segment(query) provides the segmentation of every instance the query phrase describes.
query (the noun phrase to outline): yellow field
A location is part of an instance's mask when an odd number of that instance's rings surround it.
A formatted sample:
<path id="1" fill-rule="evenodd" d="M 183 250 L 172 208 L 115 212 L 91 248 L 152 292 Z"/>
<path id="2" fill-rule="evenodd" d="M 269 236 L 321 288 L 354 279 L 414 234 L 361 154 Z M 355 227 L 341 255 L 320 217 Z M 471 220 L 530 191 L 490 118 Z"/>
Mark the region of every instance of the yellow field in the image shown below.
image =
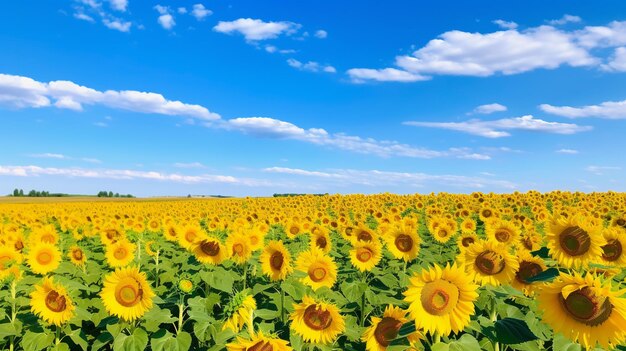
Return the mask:
<path id="1" fill-rule="evenodd" d="M 6 313 L 0 316 L 0 348 L 12 350 L 218 350 L 241 351 L 326 350 L 602 350 L 613 349 L 626 350 L 626 283 L 626 194 L 614 193 L 528 193 L 524 194 L 350 195 L 215 199 L 175 198 L 119 199 L 82 197 L 52 198 L 0 198 L 0 304 Z"/>

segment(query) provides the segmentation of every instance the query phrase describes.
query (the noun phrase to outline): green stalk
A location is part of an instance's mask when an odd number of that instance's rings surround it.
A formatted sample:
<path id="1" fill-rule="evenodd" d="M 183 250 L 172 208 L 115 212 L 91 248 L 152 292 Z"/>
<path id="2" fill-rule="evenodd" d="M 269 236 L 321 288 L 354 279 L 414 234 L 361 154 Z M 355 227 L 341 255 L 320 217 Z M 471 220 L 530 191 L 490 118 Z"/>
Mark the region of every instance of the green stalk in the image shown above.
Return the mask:
<path id="1" fill-rule="evenodd" d="M 159 258 L 160 250 L 157 250 L 156 253 L 155 259 L 155 263 L 156 269 L 155 267 L 156 274 L 155 281 L 156 285 L 155 285 L 157 289 L 159 286 Z"/>
<path id="2" fill-rule="evenodd" d="M 56 326 L 55 337 L 55 345 L 59 345 L 61 341 L 61 340 L 60 336 L 61 332 L 60 326 Z"/>
<path id="3" fill-rule="evenodd" d="M 137 243 L 137 260 L 138 268 L 140 271 L 141 265 L 141 238 L 138 238 Z"/>
<path id="4" fill-rule="evenodd" d="M 182 331 L 184 320 L 184 311 L 185 307 L 184 300 L 184 296 L 182 295 L 181 294 L 180 303 L 178 304 L 179 310 L 177 334 L 177 335 Z"/>
<path id="5" fill-rule="evenodd" d="M 11 324 L 14 324 L 17 316 L 16 300 L 17 292 L 16 287 L 17 283 L 17 279 L 15 277 L 11 282 L 11 295 L 12 299 L 11 316 Z M 10 351 L 14 351 L 15 345 L 15 336 L 11 336 L 10 339 L 10 344 L 9 349 Z"/>
<path id="6" fill-rule="evenodd" d="M 490 318 L 492 322 L 496 322 L 498 318 L 495 299 L 494 300 L 490 314 Z M 493 341 L 493 347 L 494 351 L 500 351 L 500 345 L 498 341 Z"/>
<path id="7" fill-rule="evenodd" d="M 281 295 L 281 320 L 283 323 L 283 324 L 285 323 L 284 314 L 284 305 L 285 293 L 283 289 L 281 287 L 279 283 L 279 287 Z"/>
<path id="8" fill-rule="evenodd" d="M 248 265 L 246 261 L 243 265 L 243 289 L 244 291 L 247 287 L 247 275 Z"/>
<path id="9" fill-rule="evenodd" d="M 437 344 L 437 343 L 441 342 L 441 334 L 439 332 L 435 332 L 435 334 L 433 336 L 433 345 Z"/>

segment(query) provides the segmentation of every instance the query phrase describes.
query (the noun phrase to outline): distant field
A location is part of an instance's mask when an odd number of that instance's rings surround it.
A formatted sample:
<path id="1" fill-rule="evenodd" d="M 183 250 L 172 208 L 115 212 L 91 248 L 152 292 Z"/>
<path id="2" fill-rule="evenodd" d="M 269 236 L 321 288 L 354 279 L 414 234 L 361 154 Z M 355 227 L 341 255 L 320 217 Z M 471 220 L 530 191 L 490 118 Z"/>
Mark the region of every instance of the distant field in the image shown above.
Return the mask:
<path id="1" fill-rule="evenodd" d="M 0 203 L 56 203 L 79 202 L 90 202 L 94 201 L 103 202 L 108 202 L 115 201 L 113 202 L 126 201 L 156 201 L 179 200 L 185 199 L 186 200 L 192 200 L 185 197 L 162 197 L 140 198 L 113 198 L 90 196 L 69 196 L 67 197 L 0 197 Z M 211 199 L 207 197 L 206 199 Z"/>

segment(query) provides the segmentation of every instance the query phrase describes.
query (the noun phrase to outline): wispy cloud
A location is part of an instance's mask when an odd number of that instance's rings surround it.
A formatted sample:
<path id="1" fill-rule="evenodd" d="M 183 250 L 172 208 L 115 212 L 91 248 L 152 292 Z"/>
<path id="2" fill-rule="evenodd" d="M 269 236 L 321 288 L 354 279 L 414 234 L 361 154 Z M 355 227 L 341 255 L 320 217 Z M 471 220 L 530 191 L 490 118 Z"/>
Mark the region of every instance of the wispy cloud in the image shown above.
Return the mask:
<path id="1" fill-rule="evenodd" d="M 473 119 L 463 122 L 432 122 L 410 121 L 404 122 L 403 124 L 412 126 L 445 129 L 457 131 L 474 135 L 490 138 L 498 138 L 512 136 L 508 131 L 515 130 L 520 130 L 560 134 L 574 134 L 591 130 L 592 126 L 581 126 L 574 124 L 555 122 L 550 122 L 535 118 L 530 115 L 520 117 L 495 120 L 487 120 Z"/>
<path id="2" fill-rule="evenodd" d="M 621 170 L 621 167 L 613 166 L 602 166 L 593 165 L 586 167 L 586 169 L 585 170 L 596 175 L 604 175 L 607 173 Z"/>
<path id="3" fill-rule="evenodd" d="M 179 168 L 194 168 L 199 169 L 206 168 L 208 167 L 199 162 L 190 162 L 188 163 L 174 163 L 173 166 Z"/>
<path id="4" fill-rule="evenodd" d="M 40 153 L 36 154 L 31 154 L 27 155 L 28 157 L 35 158 L 41 158 L 61 160 L 79 160 L 84 162 L 93 163 L 101 163 L 103 162 L 98 159 L 89 157 L 74 157 L 58 153 Z"/>
<path id="5" fill-rule="evenodd" d="M 545 112 L 551 114 L 569 118 L 578 118 L 591 117 L 611 119 L 626 119 L 626 100 L 620 101 L 609 101 L 594 105 L 588 105 L 580 107 L 564 106 L 556 106 L 548 104 L 542 104 L 538 107 Z"/>
<path id="6" fill-rule="evenodd" d="M 580 153 L 578 152 L 580 151 L 573 149 L 560 149 L 555 152 L 563 154 L 568 154 L 572 155 Z"/>
<path id="7" fill-rule="evenodd" d="M 213 27 L 214 31 L 226 34 L 230 34 L 237 33 L 243 35 L 246 40 L 251 42 L 272 39 L 274 39 L 282 35 L 291 35 L 298 31 L 301 27 L 301 25 L 296 23 L 286 21 L 274 22 L 266 22 L 260 19 L 244 18 L 240 18 L 233 21 L 219 21 L 217 25 Z"/>
<path id="8" fill-rule="evenodd" d="M 496 112 L 500 112 L 507 111 L 507 107 L 498 103 L 493 103 L 489 104 L 486 104 L 478 106 L 473 110 L 473 113 L 478 114 L 491 114 Z"/>
<path id="9" fill-rule="evenodd" d="M 288 65 L 294 68 L 305 71 L 316 72 L 336 73 L 336 69 L 330 65 L 324 65 L 314 61 L 302 62 L 292 58 L 287 60 Z"/>

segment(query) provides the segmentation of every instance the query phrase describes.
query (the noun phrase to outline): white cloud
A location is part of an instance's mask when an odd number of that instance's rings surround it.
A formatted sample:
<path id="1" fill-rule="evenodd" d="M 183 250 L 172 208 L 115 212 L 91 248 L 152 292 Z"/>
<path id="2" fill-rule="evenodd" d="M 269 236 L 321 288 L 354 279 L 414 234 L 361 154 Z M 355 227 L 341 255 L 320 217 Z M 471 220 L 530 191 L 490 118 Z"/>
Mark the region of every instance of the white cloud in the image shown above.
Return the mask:
<path id="1" fill-rule="evenodd" d="M 549 24 L 554 25 L 563 25 L 569 23 L 578 23 L 582 21 L 582 19 L 578 16 L 571 15 L 567 14 L 564 15 L 564 16 L 559 19 L 555 20 L 552 20 L 548 21 Z"/>
<path id="2" fill-rule="evenodd" d="M 571 124 L 555 122 L 550 122 L 535 118 L 529 114 L 525 116 L 488 121 L 476 119 L 469 120 L 464 122 L 424 122 L 412 121 L 404 122 L 405 125 L 453 130 L 489 138 L 497 138 L 510 136 L 509 130 L 521 130 L 560 134 L 572 134 L 592 130 L 591 126 L 580 126 L 575 124 Z"/>
<path id="3" fill-rule="evenodd" d="M 314 35 L 316 38 L 323 39 L 327 38 L 328 34 L 325 30 L 317 30 Z"/>
<path id="4" fill-rule="evenodd" d="M 507 111 L 507 107 L 503 105 L 496 103 L 491 103 L 493 104 L 489 104 L 481 105 L 475 108 L 473 112 L 479 114 L 491 114 L 491 113 Z"/>
<path id="5" fill-rule="evenodd" d="M 587 26 L 582 29 L 575 32 L 573 34 L 576 40 L 579 45 L 586 48 L 605 47 L 614 47 L 626 45 L 626 21 L 614 21 L 605 26 Z"/>
<path id="6" fill-rule="evenodd" d="M 204 120 L 211 120 L 220 119 L 219 115 L 211 112 L 203 106 L 164 99 L 162 94 L 129 90 L 117 91 L 113 90 L 101 91 L 79 85 L 70 81 L 53 81 L 46 83 L 36 81 L 28 77 L 0 74 L 0 103 L 14 108 L 39 107 L 46 107 L 51 105 L 51 100 L 55 101 L 54 106 L 58 108 L 68 108 L 74 110 L 82 110 L 84 104 L 91 105 L 102 105 L 107 107 L 145 113 L 152 113 L 170 115 L 188 116 Z"/>
<path id="7" fill-rule="evenodd" d="M 572 154 L 570 155 L 578 154 L 579 152 L 578 150 L 572 149 L 560 149 L 556 151 L 557 153 L 566 154 Z"/>
<path id="8" fill-rule="evenodd" d="M 154 8 L 159 14 L 163 15 L 169 13 L 169 8 L 166 6 L 160 5 L 158 4 L 154 6 Z"/>
<path id="9" fill-rule="evenodd" d="M 90 16 L 82 12 L 75 12 L 73 16 L 78 19 L 81 20 L 93 23 L 95 20 Z"/>
<path id="10" fill-rule="evenodd" d="M 602 166 L 593 165 L 586 167 L 586 169 L 585 170 L 596 175 L 604 175 L 608 172 L 618 171 L 621 170 L 621 167 L 613 166 Z"/>
<path id="11" fill-rule="evenodd" d="M 91 163 L 98 164 L 102 163 L 102 161 L 98 159 L 94 158 L 81 158 L 80 160 L 84 161 L 85 162 Z"/>
<path id="12" fill-rule="evenodd" d="M 127 8 L 128 4 L 128 0 L 109 0 L 111 8 L 112 8 L 115 10 L 125 12 Z"/>
<path id="13" fill-rule="evenodd" d="M 108 18 L 104 18 L 102 21 L 105 26 L 110 29 L 116 30 L 122 32 L 129 32 L 132 24 L 131 22 L 115 19 L 112 20 Z"/>
<path id="14" fill-rule="evenodd" d="M 615 50 L 613 55 L 610 59 L 610 61 L 603 65 L 602 64 L 602 68 L 607 71 L 626 72 L 626 47 L 620 47 Z"/>
<path id="15" fill-rule="evenodd" d="M 29 155 L 30 157 L 37 158 L 41 158 L 60 159 L 69 159 L 69 157 L 65 155 L 56 153 L 42 153 L 40 154 L 33 154 Z"/>
<path id="16" fill-rule="evenodd" d="M 614 102 L 610 101 L 601 103 L 597 105 L 589 105 L 580 107 L 562 106 L 556 106 L 548 104 L 542 104 L 538 107 L 544 112 L 564 117 L 573 118 L 593 117 L 611 119 L 626 119 L 626 100 Z"/>
<path id="17" fill-rule="evenodd" d="M 134 180 L 149 180 L 182 183 L 222 183 L 255 186 L 263 185 L 264 183 L 259 181 L 235 178 L 231 176 L 206 174 L 202 175 L 187 175 L 175 173 L 166 173 L 154 171 L 142 171 L 119 169 L 95 169 L 73 168 L 64 168 L 42 167 L 32 165 L 26 166 L 4 166 L 0 165 L 0 176 L 16 176 L 25 177 L 48 176 L 61 176 L 73 178 L 117 179 Z"/>
<path id="18" fill-rule="evenodd" d="M 329 73 L 335 73 L 336 69 L 332 66 L 328 65 L 323 65 L 317 62 L 313 61 L 304 62 L 304 63 L 292 58 L 287 60 L 288 65 L 297 69 L 305 71 L 315 72 L 319 72 L 321 71 Z"/>
<path id="19" fill-rule="evenodd" d="M 507 21 L 500 19 L 496 20 L 494 20 L 493 23 L 498 25 L 499 26 L 504 29 L 516 29 L 518 26 L 518 24 L 512 21 Z"/>
<path id="20" fill-rule="evenodd" d="M 339 184 L 354 184 L 370 186 L 403 186 L 426 187 L 430 185 L 437 184 L 462 188 L 468 188 L 483 189 L 488 187 L 509 190 L 517 188 L 517 184 L 504 180 L 499 180 L 492 177 L 486 178 L 466 176 L 467 175 L 437 175 L 422 173 L 400 172 L 391 171 L 369 170 L 342 169 L 332 170 L 327 172 L 315 171 L 294 168 L 276 167 L 265 168 L 264 172 L 284 174 L 294 176 L 313 177 Z"/>
<path id="21" fill-rule="evenodd" d="M 399 157 L 422 158 L 452 157 L 466 159 L 490 159 L 488 155 L 473 152 L 465 148 L 453 148 L 443 151 L 439 151 L 414 147 L 393 141 L 381 141 L 370 138 L 363 138 L 356 136 L 352 136 L 341 133 L 330 134 L 326 130 L 318 128 L 305 129 L 288 122 L 266 117 L 249 117 L 245 118 L 237 118 L 222 122 L 221 126 L 226 129 L 238 131 L 242 133 L 259 137 L 296 140 L 317 145 L 364 154 L 369 154 L 381 157 Z"/>
<path id="22" fill-rule="evenodd" d="M 347 71 L 347 73 L 351 78 L 353 82 L 360 83 L 370 80 L 385 82 L 413 82 L 427 80 L 431 78 L 393 68 L 376 69 L 360 68 L 352 68 Z"/>
<path id="23" fill-rule="evenodd" d="M 184 7 L 179 7 L 177 10 L 178 13 L 181 14 L 185 14 L 187 13 L 187 9 Z"/>
<path id="24" fill-rule="evenodd" d="M 108 125 L 106 122 L 98 121 L 93 123 L 95 127 L 96 126 L 101 128 L 105 128 L 109 126 Z"/>
<path id="25" fill-rule="evenodd" d="M 167 30 L 171 30 L 175 25 L 176 24 L 174 19 L 172 15 L 170 14 L 163 14 L 165 15 L 160 15 L 157 20 L 160 25 L 165 29 Z"/>
<path id="26" fill-rule="evenodd" d="M 177 168 L 207 168 L 205 165 L 199 162 L 191 162 L 189 163 L 174 163 L 173 166 Z"/>
<path id="27" fill-rule="evenodd" d="M 239 33 L 244 36 L 247 41 L 257 41 L 278 38 L 281 34 L 290 35 L 296 32 L 301 26 L 301 25 L 291 22 L 282 21 L 280 22 L 265 22 L 259 19 L 244 18 L 240 18 L 233 21 L 221 21 L 212 29 L 215 31 L 226 34 Z"/>
<path id="28" fill-rule="evenodd" d="M 203 4 L 193 4 L 193 9 L 191 13 L 197 20 L 202 20 L 206 17 L 211 15 L 213 12 L 210 10 L 205 8 Z"/>

